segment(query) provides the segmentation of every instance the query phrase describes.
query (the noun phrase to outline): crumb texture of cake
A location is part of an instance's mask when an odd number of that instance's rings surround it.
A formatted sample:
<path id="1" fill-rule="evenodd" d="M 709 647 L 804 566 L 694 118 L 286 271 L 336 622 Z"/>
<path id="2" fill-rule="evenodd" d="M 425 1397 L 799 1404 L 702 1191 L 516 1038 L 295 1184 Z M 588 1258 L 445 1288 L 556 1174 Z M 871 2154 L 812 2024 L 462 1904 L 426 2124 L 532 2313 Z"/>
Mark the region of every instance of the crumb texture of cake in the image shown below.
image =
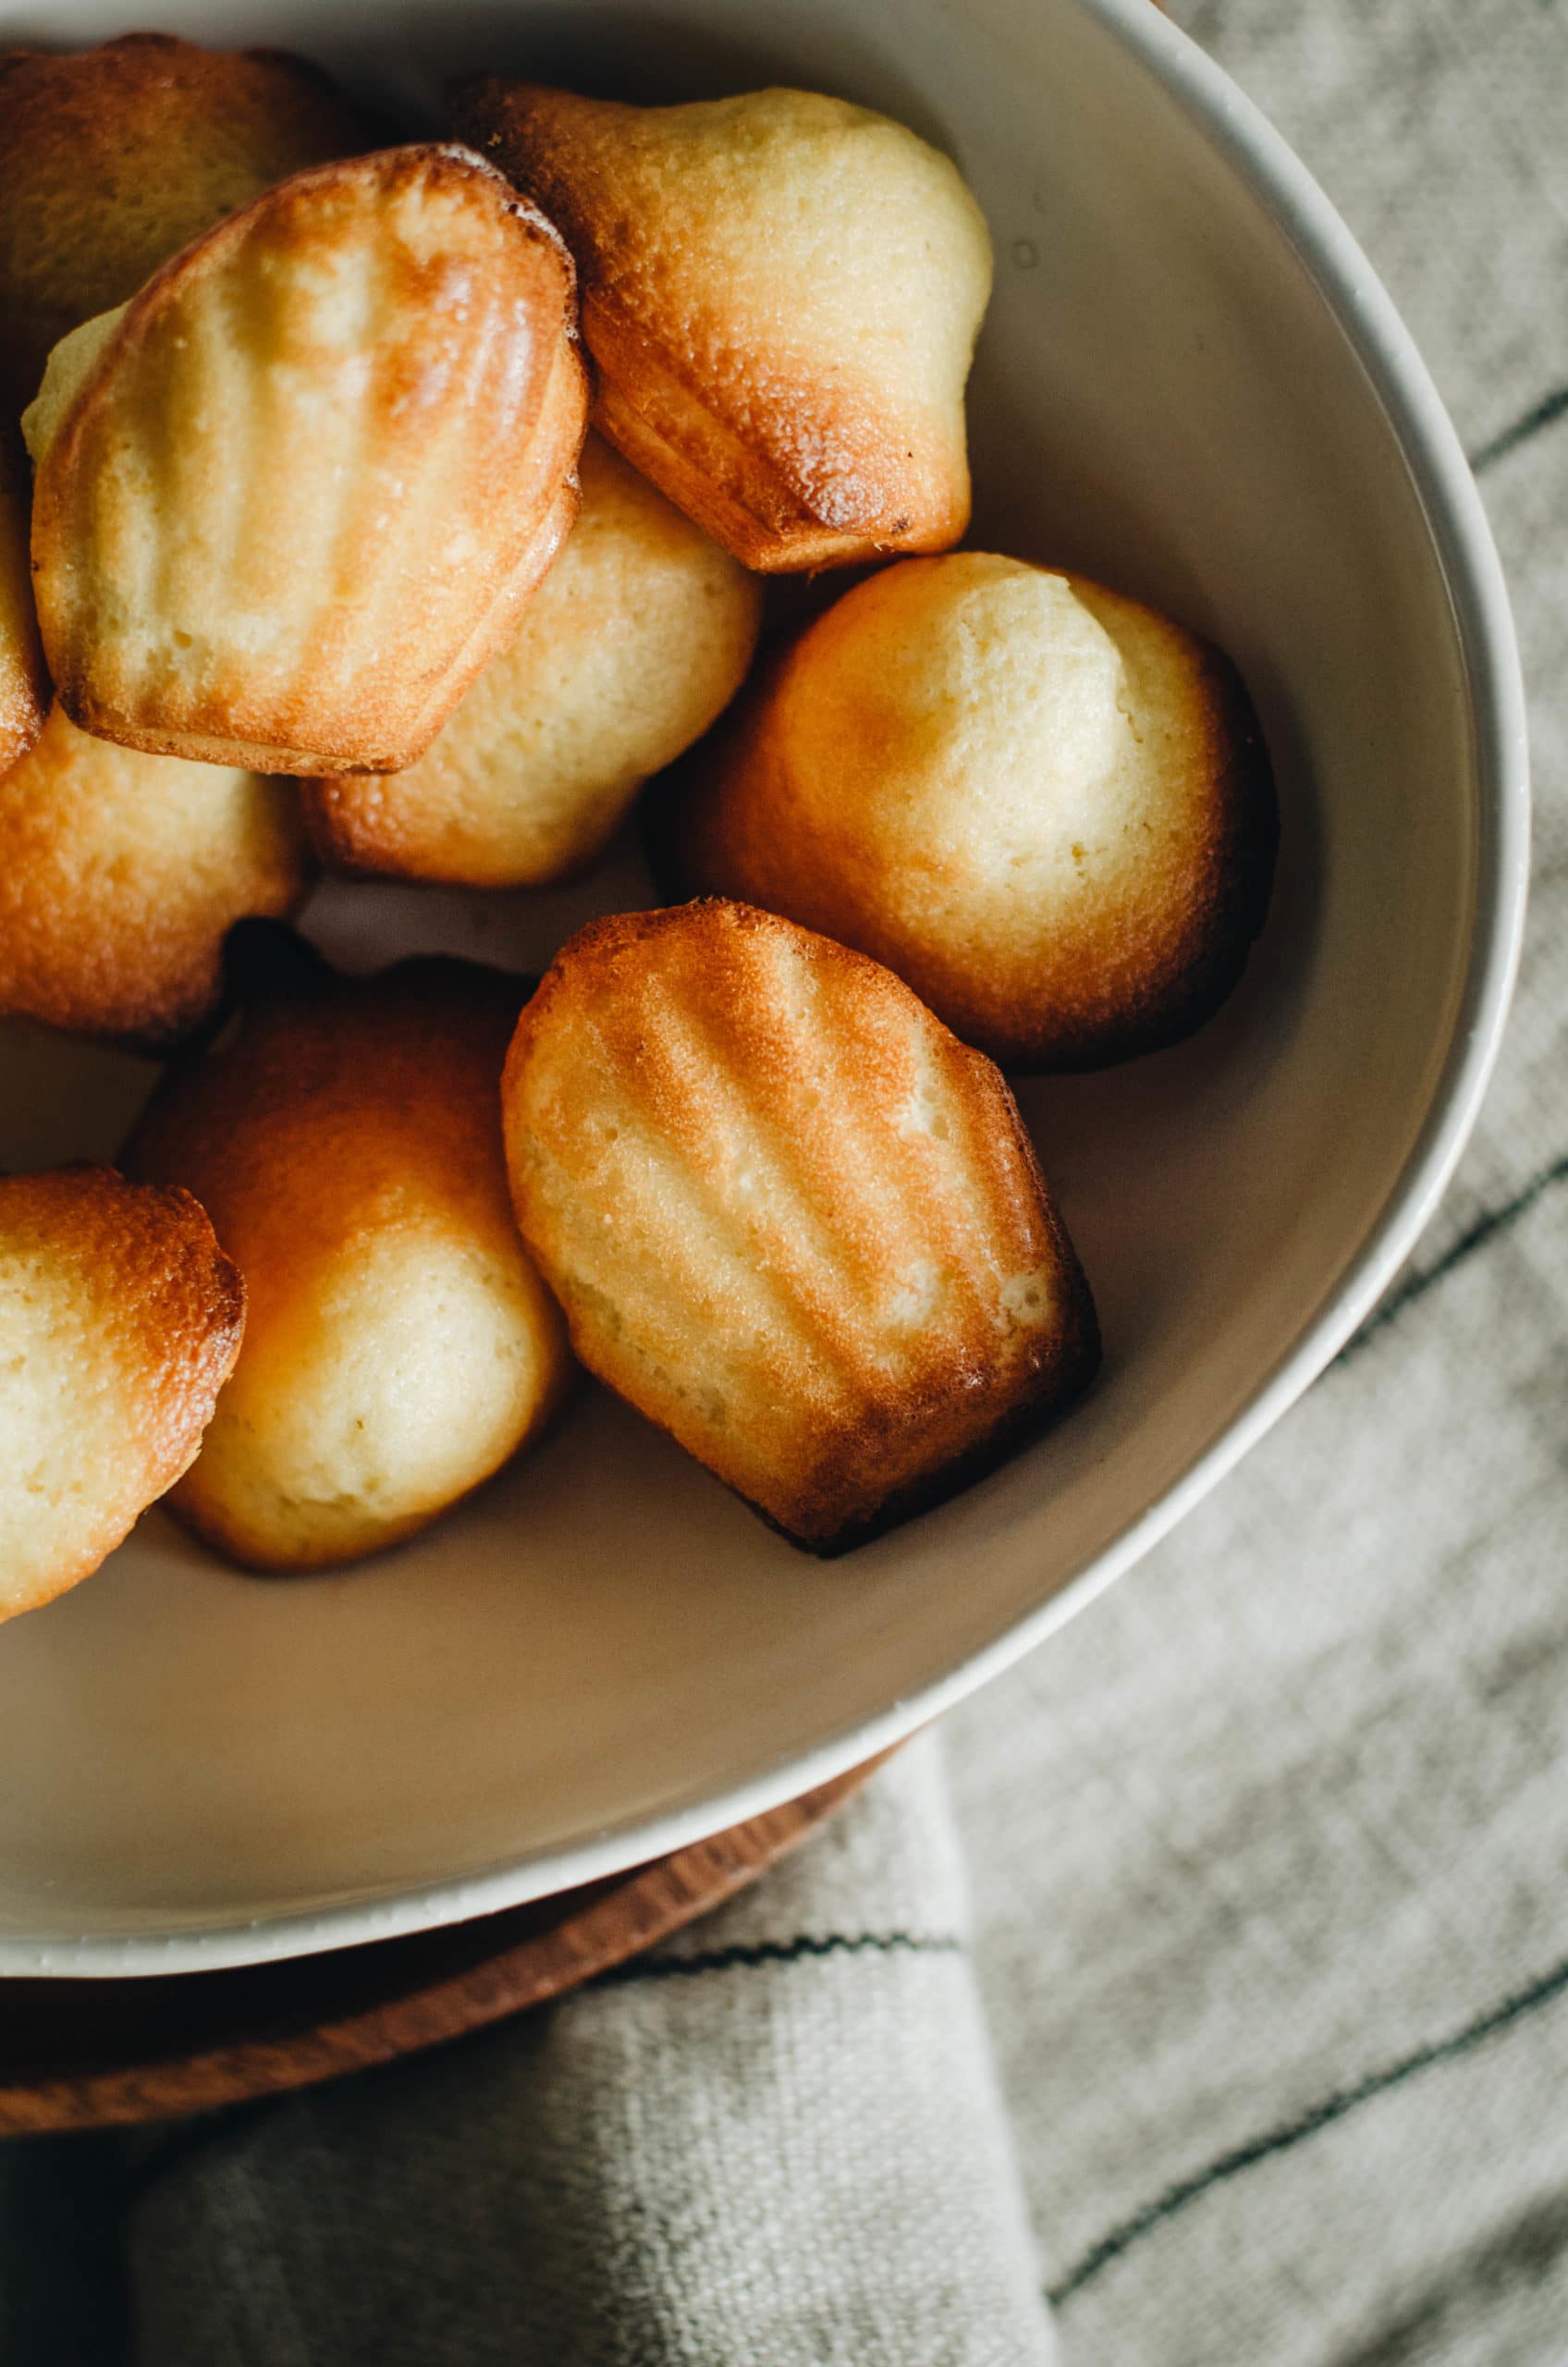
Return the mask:
<path id="1" fill-rule="evenodd" d="M 50 348 L 79 324 L 124 301 L 172 255 L 220 220 L 291 174 L 374 145 L 374 131 L 319 68 L 280 51 L 218 51 L 161 33 L 132 33 L 73 55 L 13 48 L 0 55 L 0 313 L 7 330 L 0 350 L 0 393 L 16 410 L 34 392 Z"/>
<path id="2" fill-rule="evenodd" d="M 212 229 L 153 277 L 95 343 L 83 328 L 47 374 L 41 410 L 28 419 L 36 466 L 31 555 L 44 651 L 61 704 L 80 727 L 137 748 L 273 773 L 397 768 L 420 755 L 485 661 L 505 644 L 574 516 L 586 403 L 570 257 L 549 224 L 482 159 L 451 145 L 391 150 L 299 174 Z"/>
<path id="3" fill-rule="evenodd" d="M 220 997 L 222 944 L 229 927 L 243 917 L 287 917 L 300 903 L 314 872 L 297 790 L 291 781 L 133 751 L 80 732 L 55 705 L 33 750 L 0 778 L 0 1016 L 21 1015 L 60 1029 L 150 1051 L 166 1049 L 211 1016 Z"/>
<path id="4" fill-rule="evenodd" d="M 30 502 L 24 463 L 8 423 L 0 423 L 0 775 L 17 762 L 35 742 L 44 723 L 47 690 L 31 588 L 29 546 Z"/>
<path id="5" fill-rule="evenodd" d="M 459 132 L 543 205 L 570 243 L 582 275 L 583 335 L 600 372 L 594 421 L 631 460 L 749 567 L 794 571 L 951 546 L 965 531 L 970 505 L 963 391 L 993 270 L 986 223 L 953 163 L 901 125 L 834 97 L 783 88 L 685 105 L 643 108 L 488 76 L 457 86 L 452 115 Z"/>
<path id="6" fill-rule="evenodd" d="M 0 1621 L 45 1604 L 92 1574 L 190 1464 L 239 1351 L 244 1318 L 244 1290 L 237 1270 L 219 1250 L 207 1217 L 187 1192 L 131 1183 L 107 1168 L 79 1166 L 0 1180 Z"/>
<path id="7" fill-rule="evenodd" d="M 670 787 L 658 828 L 680 888 L 753 901 L 864 950 L 891 967 L 966 1041 L 1018 1069 L 1094 1068 L 1171 1043 L 1207 1020 L 1238 981 L 1268 909 L 1278 829 L 1271 767 L 1250 700 L 1234 668 L 1217 649 L 1155 611 L 1084 579 L 1003 557 L 967 552 L 900 563 L 848 592 L 760 678 Z"/>
<path id="8" fill-rule="evenodd" d="M 596 436 L 589 435 L 581 461 L 581 512 L 508 648 L 491 660 L 424 755 L 410 769 L 389 776 L 337 776 L 305 786 L 306 811 L 319 852 L 339 867 L 485 888 L 543 885 L 582 869 L 603 851 L 643 780 L 671 762 L 710 726 L 741 683 L 757 640 L 760 583 Z"/>
<path id="9" fill-rule="evenodd" d="M 774 914 L 713 901 L 594 922 L 568 943 L 521 1016 L 507 1063 L 502 1099 L 511 1187 L 523 1236 L 563 1306 L 580 1358 L 797 1543 L 822 1555 L 842 1551 L 966 1484 L 1067 1405 L 1088 1383 L 1099 1356 L 1094 1305 L 1009 1090 L 990 1061 L 962 1045 L 885 968 Z"/>
<path id="10" fill-rule="evenodd" d="M 343 979 L 300 950 L 295 968 L 253 989 L 213 1049 L 167 1071 L 125 1149 L 127 1171 L 194 1190 L 246 1282 L 251 1313 L 244 1349 L 198 1460 L 169 1500 L 172 1511 L 244 1567 L 288 1572 L 349 1562 L 412 1534 L 487 1478 L 539 1431 L 563 1396 L 571 1365 L 560 1316 L 525 1254 L 508 1205 L 496 1085 L 525 984 L 478 965 L 442 959 L 411 960 L 367 979 Z"/>

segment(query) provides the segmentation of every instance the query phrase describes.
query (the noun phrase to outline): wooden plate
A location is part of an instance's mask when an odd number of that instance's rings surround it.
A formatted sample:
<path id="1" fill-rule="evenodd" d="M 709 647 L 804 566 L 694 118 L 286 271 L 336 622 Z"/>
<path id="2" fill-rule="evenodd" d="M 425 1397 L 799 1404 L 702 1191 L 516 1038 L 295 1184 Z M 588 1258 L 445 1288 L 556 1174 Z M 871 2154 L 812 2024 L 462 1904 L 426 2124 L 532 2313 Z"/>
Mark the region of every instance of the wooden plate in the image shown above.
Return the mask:
<path id="1" fill-rule="evenodd" d="M 452 1927 L 283 1963 L 156 1979 L 0 1981 L 0 2135 L 81 2128 L 164 2118 L 322 2081 L 445 2041 L 557 1996 L 639 1953 L 741 1888 L 803 1839 L 862 1785 L 876 1760 L 791 1803 L 666 1858 L 585 1887 Z"/>

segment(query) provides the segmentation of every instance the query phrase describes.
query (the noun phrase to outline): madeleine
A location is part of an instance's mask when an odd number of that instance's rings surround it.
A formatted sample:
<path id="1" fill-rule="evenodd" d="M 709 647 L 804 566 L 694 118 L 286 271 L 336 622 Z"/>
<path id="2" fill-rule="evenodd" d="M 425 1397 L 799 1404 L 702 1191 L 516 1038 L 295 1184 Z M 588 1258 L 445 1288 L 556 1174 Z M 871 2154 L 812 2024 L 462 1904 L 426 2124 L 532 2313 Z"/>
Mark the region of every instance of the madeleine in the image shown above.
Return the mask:
<path id="1" fill-rule="evenodd" d="M 854 588 L 802 636 L 674 783 L 658 827 L 682 888 L 748 899 L 856 947 L 893 968 L 959 1036 L 1004 1063 L 1025 1069 L 1090 1068 L 1168 1045 L 1206 1021 L 1237 982 L 1267 911 L 1278 828 L 1271 773 L 1252 706 L 1235 671 L 1219 651 L 1153 610 L 1085 580 L 997 556 L 965 553 L 900 563 Z"/>
<path id="2" fill-rule="evenodd" d="M 420 755 L 484 662 L 505 644 L 574 515 L 586 390 L 575 338 L 573 267 L 551 227 L 482 160 L 452 146 L 389 151 L 295 175 L 182 251 L 119 313 L 82 325 L 56 350 L 26 425 L 37 467 L 31 533 L 35 584 L 44 650 L 61 703 L 80 727 L 140 749 L 275 773 L 398 768 Z"/>
<path id="3" fill-rule="evenodd" d="M 503 1098 L 508 1172 L 521 1233 L 565 1311 L 578 1356 L 800 1546 L 836 1554 L 963 1487 L 1047 1422 L 1089 1383 L 1099 1352 L 1093 1302 L 1007 1086 L 988 1061 L 960 1044 L 887 969 L 768 913 L 715 901 L 595 922 L 570 940 L 521 1016 L 507 1062 Z"/>
<path id="4" fill-rule="evenodd" d="M 491 660 L 424 755 L 410 768 L 385 778 L 342 775 L 305 786 L 306 811 L 318 851 L 338 868 L 485 888 L 543 885 L 587 866 L 606 844 L 643 780 L 680 755 L 714 720 L 742 681 L 756 640 L 761 586 L 597 437 L 582 449 L 581 513 L 508 648 Z"/>
<path id="5" fill-rule="evenodd" d="M 560 1318 L 523 1250 L 508 1205 L 496 1088 L 523 984 L 465 962 L 415 959 L 370 978 L 343 979 L 300 950 L 296 970 L 252 992 L 214 1049 L 167 1072 L 125 1148 L 128 1172 L 197 1192 L 246 1282 L 251 1312 L 244 1348 L 196 1463 L 171 1498 L 171 1510 L 235 1561 L 254 1570 L 305 1570 L 350 1561 L 415 1533 L 487 1478 L 538 1433 L 562 1396 L 570 1367 Z"/>
<path id="6" fill-rule="evenodd" d="M 57 705 L 31 752 L 0 778 L 0 1016 L 25 1016 L 60 1029 L 153 1052 L 167 1048 L 211 1018 L 220 998 L 222 945 L 227 930 L 241 918 L 287 916 L 300 903 L 313 872 L 298 793 L 292 782 L 133 751 L 79 731 Z"/>
<path id="7" fill-rule="evenodd" d="M 717 101 L 655 108 L 622 105 L 491 76 L 458 86 L 453 112 L 456 128 L 543 205 L 570 241 L 582 279 L 583 335 L 600 372 L 594 422 L 633 463 L 750 568 L 794 571 L 949 546 L 963 533 L 971 507 L 963 399 L 975 336 L 990 290 L 992 252 L 985 220 L 953 164 L 900 125 L 833 97 L 779 88 Z"/>
<path id="8" fill-rule="evenodd" d="M 371 129 L 318 68 L 280 51 L 217 51 L 162 33 L 133 33 L 69 55 L 14 48 L 0 56 L 0 315 L 6 323 L 0 383 L 18 407 L 35 391 L 49 350 L 79 324 L 126 300 L 171 254 L 275 183 L 303 168 L 370 146 Z"/>
<path id="9" fill-rule="evenodd" d="M 218 1248 L 208 1217 L 187 1193 L 129 1182 L 109 1169 L 82 1166 L 0 1179 L 0 1621 L 44 1604 L 92 1574 L 190 1464 L 239 1351 L 245 1317 L 240 1277 Z"/>

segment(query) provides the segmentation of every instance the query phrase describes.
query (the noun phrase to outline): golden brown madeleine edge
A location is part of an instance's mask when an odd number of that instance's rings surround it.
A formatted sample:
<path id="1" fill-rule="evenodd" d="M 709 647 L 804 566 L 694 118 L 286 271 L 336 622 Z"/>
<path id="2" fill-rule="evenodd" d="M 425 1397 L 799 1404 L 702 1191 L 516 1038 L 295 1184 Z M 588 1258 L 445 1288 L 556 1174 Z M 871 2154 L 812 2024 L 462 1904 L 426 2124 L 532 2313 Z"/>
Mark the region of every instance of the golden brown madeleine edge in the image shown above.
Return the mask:
<path id="1" fill-rule="evenodd" d="M 316 853 L 331 869 L 350 877 L 393 877 L 484 889 L 565 886 L 593 873 L 643 791 L 706 732 L 743 687 L 762 623 L 763 585 L 602 438 L 591 434 L 580 461 L 581 512 L 511 642 L 477 681 L 423 759 L 403 773 L 376 776 L 348 773 L 300 782 L 305 816 Z M 591 632 L 599 652 L 615 651 L 622 678 L 604 723 L 606 767 L 621 775 L 629 753 L 626 708 L 635 705 L 638 778 L 607 811 L 588 786 L 577 739 L 573 802 L 595 807 L 591 824 L 554 804 L 549 856 L 502 852 L 500 815 L 489 847 L 475 800 L 461 826 L 471 837 L 467 852 L 442 840 L 435 817 L 457 811 L 458 779 L 521 718 L 553 724 L 564 711 L 578 725 L 583 712 L 558 679 L 558 652 L 582 644 Z M 656 653 L 649 644 L 651 602 L 702 638 L 701 652 L 681 670 L 687 649 L 661 627 Z M 504 798 L 513 819 L 535 798 L 534 774 L 508 775 Z M 694 595 L 684 603 L 670 575 L 678 561 Z M 503 802 L 499 766 L 489 796 Z M 716 623 L 713 603 L 721 585 L 724 607 Z M 545 765 L 552 801 L 561 785 Z"/>
<path id="2" fill-rule="evenodd" d="M 571 168 L 573 107 L 613 115 L 617 102 L 581 102 L 574 94 L 496 75 L 476 75 L 447 86 L 448 118 L 460 136 L 495 161 L 557 221 L 579 264 L 584 339 L 599 368 L 593 421 L 608 440 L 741 562 L 759 572 L 797 572 L 948 548 L 961 538 L 970 520 L 971 488 L 965 457 L 925 455 L 925 489 L 911 482 L 910 422 L 894 417 L 883 422 L 755 372 L 739 353 L 727 376 L 696 385 L 671 348 L 599 266 L 596 225 L 602 202 L 577 189 Z M 808 489 L 826 439 L 852 456 L 853 515 L 841 517 L 844 485 L 826 506 Z"/>
<path id="3" fill-rule="evenodd" d="M 13 1615 L 56 1599 L 91 1576 L 130 1532 L 141 1515 L 175 1485 L 194 1462 L 222 1387 L 238 1361 L 246 1317 L 246 1289 L 237 1266 L 222 1252 L 207 1212 L 187 1190 L 139 1182 L 112 1168 L 81 1162 L 0 1180 L 0 1239 L 19 1224 L 34 1235 L 45 1256 L 55 1251 L 89 1273 L 104 1305 L 100 1353 L 115 1357 L 125 1397 L 125 1453 L 141 1466 L 116 1510 L 106 1512 L 92 1545 Z"/>
<path id="4" fill-rule="evenodd" d="M 33 748 L 0 778 L 0 1019 L 16 1017 L 147 1058 L 166 1059 L 209 1026 L 223 1000 L 224 945 L 230 929 L 247 921 L 291 919 L 319 877 L 295 782 L 280 776 L 213 777 L 213 768 L 188 767 L 190 791 L 206 792 L 196 828 L 214 833 L 193 843 L 155 768 L 185 760 L 154 758 L 79 731 L 56 706 Z M 116 771 L 145 765 L 153 778 L 101 781 L 93 772 L 104 765 Z"/>
<path id="5" fill-rule="evenodd" d="M 32 565 L 43 640 L 61 705 L 80 728 L 147 752 L 290 775 L 342 769 L 398 770 L 420 755 L 484 664 L 502 646 L 576 514 L 576 457 L 586 431 L 588 387 L 577 329 L 575 270 L 570 251 L 549 221 L 490 164 L 460 144 L 447 141 L 408 144 L 311 167 L 269 189 L 173 255 L 131 299 L 73 394 L 37 471 L 32 512 Z M 233 702 L 170 727 L 129 716 L 93 688 L 92 636 L 71 629 L 73 515 L 92 495 L 84 449 L 112 418 L 116 374 L 135 367 L 168 309 L 196 275 L 214 270 L 269 210 L 398 168 L 455 170 L 494 191 L 522 235 L 518 264 L 538 284 L 542 310 L 555 316 L 523 480 L 536 510 L 533 530 L 422 705 L 411 707 L 400 677 L 400 742 L 394 749 L 318 749 L 260 732 Z M 353 731 L 377 743 L 394 730 L 370 701 L 350 719 Z M 505 480 L 508 495 L 518 486 L 518 471 L 508 459 Z M 476 515 L 489 515 L 492 504 L 476 495 Z"/>
<path id="6" fill-rule="evenodd" d="M 1087 1277 L 1055 1206 L 1015 1099 L 995 1063 L 954 1037 L 909 988 L 881 963 L 774 914 L 722 898 L 705 897 L 683 906 L 609 914 L 587 924 L 561 949 L 520 1017 L 507 1058 L 502 1091 L 513 1202 L 525 1243 L 548 1279 L 553 1262 L 532 1233 L 520 1180 L 508 1150 L 512 1126 L 524 1126 L 525 1073 L 536 1040 L 553 1025 L 553 1004 L 575 992 L 570 974 L 576 965 L 655 938 L 664 928 L 716 924 L 788 932 L 808 941 L 830 968 L 875 984 L 907 1007 L 990 1113 L 990 1138 L 1018 1160 L 1050 1253 L 1056 1320 L 1035 1357 L 1034 1388 L 958 1453 L 872 1508 L 844 1515 L 825 1503 L 823 1521 L 808 1530 L 787 1526 L 737 1487 L 730 1490 L 787 1541 L 822 1559 L 836 1558 L 958 1493 L 1044 1431 L 1088 1389 L 1101 1362 L 1098 1319 Z M 576 1350 L 590 1371 L 595 1367 L 574 1336 Z M 642 1409 L 659 1428 L 658 1415 Z"/>

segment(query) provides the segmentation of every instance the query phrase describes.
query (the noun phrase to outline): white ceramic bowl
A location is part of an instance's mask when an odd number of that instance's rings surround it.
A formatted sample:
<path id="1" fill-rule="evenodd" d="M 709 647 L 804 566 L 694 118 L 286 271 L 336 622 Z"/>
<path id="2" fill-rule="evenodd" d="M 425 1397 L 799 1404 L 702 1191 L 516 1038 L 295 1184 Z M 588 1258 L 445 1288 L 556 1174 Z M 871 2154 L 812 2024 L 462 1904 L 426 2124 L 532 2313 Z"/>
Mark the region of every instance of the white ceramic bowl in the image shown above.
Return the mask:
<path id="1" fill-rule="evenodd" d="M 1327 202 L 1247 102 L 1146 0 L 778 0 L 764 26 L 741 0 L 159 0 L 155 20 L 204 39 L 297 45 L 418 122 L 447 71 L 493 67 L 659 98 L 788 80 L 833 90 L 900 116 L 955 153 L 992 221 L 999 277 L 973 387 L 978 546 L 1072 563 L 1170 607 L 1231 649 L 1256 694 L 1277 759 L 1285 818 L 1275 913 L 1243 988 L 1214 1026 L 1170 1055 L 1023 1097 L 1101 1305 L 1109 1355 L 1097 1391 L 1060 1431 L 962 1498 L 835 1566 L 803 1560 L 627 1411 L 592 1401 L 548 1446 L 410 1549 L 341 1576 L 264 1584 L 227 1572 L 158 1514 L 77 1593 L 0 1631 L 0 1973 L 128 1974 L 301 1953 L 490 1909 L 619 1868 L 778 1801 L 894 1741 L 1040 1641 L 1161 1535 L 1286 1408 L 1373 1304 L 1430 1210 L 1472 1120 L 1502 1020 L 1521 920 L 1527 832 L 1522 702 L 1506 602 L 1486 524 L 1452 429 L 1390 305 Z M 435 942 L 537 962 L 591 909 L 646 901 L 630 863 L 571 897 L 475 902 L 391 889 L 331 889 L 314 910 L 323 941 L 362 961 Z M 113 1152 L 148 1071 L 18 1030 L 0 1048 L 0 1166 Z M 124 5 L 0 4 L 5 40 L 86 41 L 123 29 Z"/>

